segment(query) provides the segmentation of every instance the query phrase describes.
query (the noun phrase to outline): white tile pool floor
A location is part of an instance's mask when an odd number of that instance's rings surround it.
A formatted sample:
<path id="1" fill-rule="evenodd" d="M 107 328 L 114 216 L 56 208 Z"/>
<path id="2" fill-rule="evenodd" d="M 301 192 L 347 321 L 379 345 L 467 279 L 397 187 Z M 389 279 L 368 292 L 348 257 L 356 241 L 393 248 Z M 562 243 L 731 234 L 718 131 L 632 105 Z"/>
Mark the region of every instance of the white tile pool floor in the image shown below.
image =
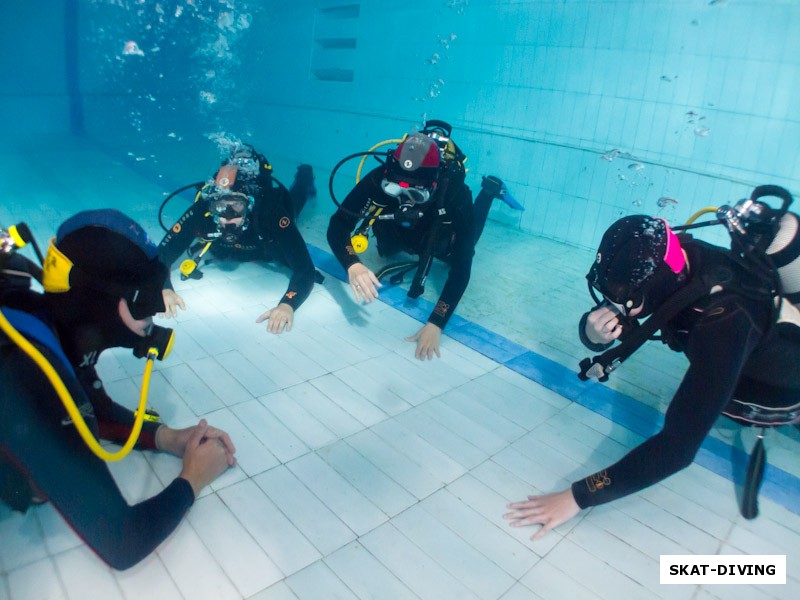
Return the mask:
<path id="1" fill-rule="evenodd" d="M 738 514 L 732 482 L 696 464 L 639 494 L 589 511 L 534 544 L 529 531 L 509 529 L 501 518 L 506 502 L 557 489 L 618 458 L 642 438 L 623 426 L 553 392 L 451 338 L 444 340 L 441 360 L 419 363 L 403 337 L 416 331 L 420 323 L 384 303 L 356 306 L 342 283 L 329 275 L 298 312 L 294 332 L 271 337 L 253 320 L 285 291 L 286 273 L 257 264 L 210 264 L 203 280 L 179 284 L 189 307 L 176 322 L 177 340 L 173 355 L 154 372 L 151 397 L 166 422 L 182 427 L 202 417 L 230 432 L 237 446 L 239 463 L 203 493 L 177 531 L 140 565 L 122 574 L 105 568 L 46 504 L 21 516 L 0 507 L 0 599 L 66 598 L 305 599 L 352 598 L 490 599 L 555 598 L 797 598 L 800 594 L 800 516 L 762 496 L 760 518 L 748 522 Z M 573 312 L 586 309 L 582 269 L 591 252 L 526 237 L 526 245 L 512 243 L 517 234 L 490 223 L 478 255 L 475 277 L 459 314 L 553 359 L 583 355 L 575 343 Z M 81 170 L 107 158 L 86 146 L 70 156 L 70 169 L 5 154 L 0 173 L 22 175 L 27 185 L 7 190 L 13 201 L 0 208 L 1 224 L 24 219 L 49 235 L 64 217 L 96 203 L 108 191 L 103 180 L 81 178 Z M 658 567 L 661 554 L 787 554 L 786 586 L 660 586 Z M 151 453 L 136 453 L 112 469 L 130 502 L 151 496 L 180 472 L 179 459 Z M 658 377 L 644 359 L 615 384 L 631 395 L 650 395 L 655 405 L 669 401 L 668 389 L 680 376 L 681 362 L 657 347 Z M 516 264 L 551 276 L 554 264 L 563 274 L 555 310 L 552 295 L 511 275 L 503 275 L 520 299 L 511 314 L 487 292 L 493 275 L 506 272 L 511 252 L 518 252 Z M 129 406 L 136 403 L 143 365 L 126 351 L 111 351 L 102 358 L 101 373 L 111 396 Z M 115 185 L 127 182 L 113 201 L 137 218 L 154 222 L 152 206 L 143 208 L 130 198 L 135 194 L 161 197 L 158 187 L 121 166 L 103 170 Z M 796 473 L 796 440 L 775 438 L 769 459 Z M 316 231 L 325 209 L 310 212 L 303 225 Z"/>

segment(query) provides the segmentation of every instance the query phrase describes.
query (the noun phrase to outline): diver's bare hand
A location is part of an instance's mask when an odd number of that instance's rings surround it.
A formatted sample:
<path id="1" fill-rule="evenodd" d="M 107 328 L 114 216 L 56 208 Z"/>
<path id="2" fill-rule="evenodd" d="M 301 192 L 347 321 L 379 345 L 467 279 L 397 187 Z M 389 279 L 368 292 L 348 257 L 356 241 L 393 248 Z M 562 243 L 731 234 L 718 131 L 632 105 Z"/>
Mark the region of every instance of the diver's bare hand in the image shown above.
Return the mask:
<path id="1" fill-rule="evenodd" d="M 291 331 L 294 314 L 294 310 L 289 304 L 281 303 L 278 306 L 265 312 L 257 318 L 256 323 L 261 323 L 268 319 L 267 327 L 267 331 L 274 334 L 279 334 L 285 331 Z"/>
<path id="2" fill-rule="evenodd" d="M 166 318 L 177 317 L 178 312 L 177 309 L 179 306 L 181 310 L 185 310 L 186 307 L 183 298 L 171 289 L 163 289 L 162 294 L 165 306 L 165 312 L 158 315 Z"/>
<path id="3" fill-rule="evenodd" d="M 416 342 L 416 346 L 415 357 L 420 360 L 432 360 L 434 354 L 440 358 L 441 356 L 439 347 L 442 329 L 433 323 L 428 323 L 412 336 L 405 338 L 406 341 Z"/>
<path id="4" fill-rule="evenodd" d="M 218 438 L 206 436 L 208 428 L 207 422 L 203 418 L 193 431 L 186 445 L 183 460 L 183 467 L 180 476 L 190 482 L 196 498 L 205 486 L 209 484 L 231 466 L 228 452 L 223 441 Z"/>
<path id="5" fill-rule="evenodd" d="M 382 285 L 377 278 L 374 273 L 363 264 L 359 262 L 352 265 L 347 269 L 349 283 L 353 291 L 356 301 L 363 300 L 366 304 L 378 298 L 378 290 Z"/>
<path id="6" fill-rule="evenodd" d="M 619 312 L 612 306 L 604 306 L 590 312 L 586 321 L 585 332 L 587 338 L 594 344 L 607 344 L 617 339 L 623 331 L 622 326 L 619 320 Z"/>
<path id="7" fill-rule="evenodd" d="M 512 511 L 503 515 L 504 519 L 509 520 L 510 527 L 518 527 L 539 524 L 543 526 L 531 537 L 532 541 L 540 539 L 552 529 L 573 518 L 581 510 L 569 488 L 564 491 L 540 496 L 529 496 L 527 500 L 506 505 Z"/>
<path id="8" fill-rule="evenodd" d="M 201 425 L 197 425 L 180 429 L 175 429 L 171 428 L 166 425 L 162 425 L 156 430 L 155 440 L 156 450 L 167 452 L 182 458 L 185 454 L 187 445 L 192 436 Z M 208 439 L 215 439 L 222 443 L 228 456 L 228 461 L 231 466 L 235 463 L 235 459 L 234 455 L 236 450 L 229 436 L 225 431 L 212 426 L 206 425 L 205 430 L 204 437 Z"/>

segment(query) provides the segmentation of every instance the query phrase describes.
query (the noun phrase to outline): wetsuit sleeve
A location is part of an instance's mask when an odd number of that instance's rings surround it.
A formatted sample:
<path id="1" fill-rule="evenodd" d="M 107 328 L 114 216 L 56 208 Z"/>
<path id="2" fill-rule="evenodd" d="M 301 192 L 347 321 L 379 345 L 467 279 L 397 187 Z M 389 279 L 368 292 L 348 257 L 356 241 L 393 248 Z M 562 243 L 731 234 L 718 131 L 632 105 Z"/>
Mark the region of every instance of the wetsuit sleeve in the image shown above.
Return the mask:
<path id="1" fill-rule="evenodd" d="M 269 212 L 269 216 L 263 217 L 266 222 L 262 223 L 262 227 L 269 231 L 268 237 L 273 240 L 285 263 L 293 271 L 287 290 L 279 302 L 288 304 L 293 310 L 297 310 L 307 298 L 311 292 L 315 279 L 315 269 L 307 247 L 298 228 L 287 207 L 291 206 L 291 199 L 287 191 L 281 187 L 279 193 L 284 196 L 280 202 L 273 203 L 277 210 Z"/>
<path id="2" fill-rule="evenodd" d="M 91 404 L 98 424 L 100 438 L 117 443 L 123 444 L 129 437 L 135 418 L 133 411 L 114 402 L 106 392 L 101 381 L 98 376 L 94 367 L 83 367 L 76 370 L 77 377 Z M 156 431 L 163 424 L 145 420 L 143 423 L 141 433 L 135 447 L 139 449 L 156 450 L 155 437 Z"/>
<path id="3" fill-rule="evenodd" d="M 376 181 L 376 169 L 363 178 L 350 192 L 343 201 L 341 207 L 332 215 L 327 232 L 328 242 L 334 255 L 345 270 L 355 263 L 361 262 L 352 246 L 351 239 L 351 234 L 359 222 L 359 215 L 365 216 L 370 202 L 370 197 L 376 198 L 384 195 Z"/>
<path id="4" fill-rule="evenodd" d="M 710 306 L 691 331 L 687 342 L 686 353 L 690 365 L 666 412 L 664 424 L 661 431 L 634 449 L 612 466 L 572 484 L 573 495 L 581 508 L 602 504 L 639 491 L 664 479 L 691 464 L 700 446 L 716 420 L 731 398 L 745 362 L 762 337 L 761 329 L 755 325 L 749 313 L 735 300 L 730 297 Z"/>
<path id="5" fill-rule="evenodd" d="M 106 464 L 89 450 L 73 425 L 62 423 L 65 412 L 53 389 L 37 367 L 17 349 L 5 346 L 0 352 L 0 454 L 28 480 L 37 494 L 50 500 L 65 520 L 94 552 L 109 565 L 117 569 L 128 569 L 150 554 L 176 527 L 194 501 L 194 494 L 188 481 L 178 478 L 157 495 L 131 507 L 122 495 Z M 62 372 L 62 376 L 79 406 L 87 401 L 77 382 Z M 38 347 L 50 360 L 57 362 L 46 349 Z"/>
<path id="6" fill-rule="evenodd" d="M 438 300 L 427 321 L 443 329 L 446 325 L 456 308 L 467 287 L 471 274 L 471 269 L 474 252 L 474 239 L 471 194 L 468 187 L 462 185 L 458 193 L 458 204 L 452 215 L 454 232 L 453 250 L 451 254 L 448 277 Z"/>
<path id="7" fill-rule="evenodd" d="M 199 202 L 192 205 L 170 229 L 159 244 L 158 248 L 160 260 L 171 269 L 173 264 L 191 245 L 194 240 L 206 233 L 209 218 L 205 217 L 205 206 L 203 202 Z M 163 286 L 167 289 L 174 289 L 169 276 Z"/>

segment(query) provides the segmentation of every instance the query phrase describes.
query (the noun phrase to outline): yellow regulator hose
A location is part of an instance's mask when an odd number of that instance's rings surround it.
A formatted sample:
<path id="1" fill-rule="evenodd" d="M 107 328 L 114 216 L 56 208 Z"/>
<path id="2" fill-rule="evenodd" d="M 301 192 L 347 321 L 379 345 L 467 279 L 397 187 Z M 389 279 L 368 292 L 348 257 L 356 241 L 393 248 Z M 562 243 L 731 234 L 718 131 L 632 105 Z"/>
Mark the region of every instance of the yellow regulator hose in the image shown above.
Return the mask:
<path id="1" fill-rule="evenodd" d="M 143 378 L 139 404 L 132 430 L 128 439 L 121 449 L 114 453 L 110 453 L 101 446 L 90 431 L 74 401 L 58 373 L 40 351 L 15 329 L 0 310 L 0 329 L 22 350 L 33 360 L 46 376 L 59 397 L 82 438 L 95 455 L 107 462 L 112 462 L 120 460 L 126 456 L 134 446 L 137 441 L 141 431 L 145 414 L 146 403 L 153 363 L 158 354 L 156 349 L 152 348 L 148 351 L 147 360 Z"/>
<path id="2" fill-rule="evenodd" d="M 384 145 L 395 143 L 401 143 L 406 139 L 407 135 L 404 135 L 402 139 L 388 139 L 378 143 L 371 147 L 367 152 L 372 152 Z M 360 182 L 361 174 L 362 170 L 366 160 L 369 155 L 365 154 L 362 158 L 359 164 L 356 175 L 356 183 Z"/>
<path id="3" fill-rule="evenodd" d="M 717 207 L 712 206 L 708 206 L 697 211 L 687 220 L 685 224 L 689 225 L 693 223 L 701 216 L 705 214 L 712 213 L 716 213 Z"/>

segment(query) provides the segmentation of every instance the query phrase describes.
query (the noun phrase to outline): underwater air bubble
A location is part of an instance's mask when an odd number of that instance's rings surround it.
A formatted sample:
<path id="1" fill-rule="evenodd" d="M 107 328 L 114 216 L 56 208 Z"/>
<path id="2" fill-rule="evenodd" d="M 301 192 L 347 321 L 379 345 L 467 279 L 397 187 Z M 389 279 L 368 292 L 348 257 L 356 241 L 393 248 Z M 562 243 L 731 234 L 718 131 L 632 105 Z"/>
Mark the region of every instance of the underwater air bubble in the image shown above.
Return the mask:
<path id="1" fill-rule="evenodd" d="M 123 55 L 132 55 L 143 56 L 144 52 L 141 50 L 136 42 L 132 40 L 130 40 L 125 43 L 123 50 Z"/>

